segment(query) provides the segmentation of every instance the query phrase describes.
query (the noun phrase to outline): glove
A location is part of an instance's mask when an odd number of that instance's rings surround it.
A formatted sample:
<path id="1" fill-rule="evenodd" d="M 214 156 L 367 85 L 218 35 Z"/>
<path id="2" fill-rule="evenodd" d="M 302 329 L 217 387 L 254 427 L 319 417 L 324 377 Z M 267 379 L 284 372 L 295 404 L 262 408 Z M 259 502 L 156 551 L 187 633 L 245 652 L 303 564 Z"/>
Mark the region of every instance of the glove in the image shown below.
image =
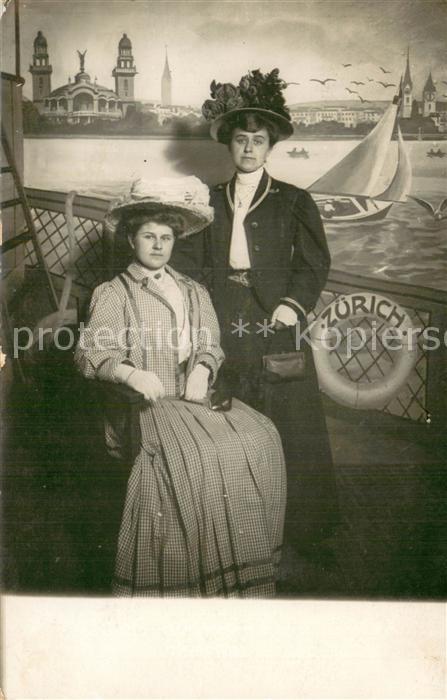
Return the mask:
<path id="1" fill-rule="evenodd" d="M 208 383 L 210 371 L 207 367 L 201 364 L 197 364 L 187 378 L 184 396 L 185 400 L 190 401 L 200 401 L 204 399 L 208 390 Z"/>
<path id="2" fill-rule="evenodd" d="M 275 330 L 279 330 L 285 327 L 294 326 L 297 322 L 297 313 L 292 309 L 288 306 L 284 304 L 281 304 L 277 306 L 272 315 L 271 323 L 274 327 Z"/>
<path id="3" fill-rule="evenodd" d="M 136 391 L 144 395 L 146 400 L 156 401 L 165 396 L 165 390 L 163 385 L 157 375 L 154 372 L 131 368 L 127 365 L 121 364 L 114 370 L 114 377 L 119 381 L 127 385 Z"/>

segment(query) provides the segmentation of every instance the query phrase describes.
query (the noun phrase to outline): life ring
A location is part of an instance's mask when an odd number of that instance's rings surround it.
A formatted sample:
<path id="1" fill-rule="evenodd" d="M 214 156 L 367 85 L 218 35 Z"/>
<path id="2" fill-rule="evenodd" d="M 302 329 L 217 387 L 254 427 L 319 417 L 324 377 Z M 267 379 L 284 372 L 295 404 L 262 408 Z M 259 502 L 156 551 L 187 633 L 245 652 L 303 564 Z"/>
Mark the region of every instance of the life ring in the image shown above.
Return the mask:
<path id="1" fill-rule="evenodd" d="M 309 328 L 314 359 L 321 390 L 340 404 L 358 409 L 369 409 L 383 407 L 405 384 L 414 366 L 418 356 L 418 349 L 415 329 L 407 312 L 392 300 L 377 294 L 360 292 L 353 294 L 340 296 L 325 308 L 318 316 Z M 391 370 L 387 375 L 368 383 L 357 382 L 340 373 L 331 363 L 330 356 L 334 348 L 334 329 L 354 318 L 365 317 L 379 319 L 381 326 L 397 329 L 393 333 L 400 341 L 398 349 L 392 349 L 394 362 Z"/>

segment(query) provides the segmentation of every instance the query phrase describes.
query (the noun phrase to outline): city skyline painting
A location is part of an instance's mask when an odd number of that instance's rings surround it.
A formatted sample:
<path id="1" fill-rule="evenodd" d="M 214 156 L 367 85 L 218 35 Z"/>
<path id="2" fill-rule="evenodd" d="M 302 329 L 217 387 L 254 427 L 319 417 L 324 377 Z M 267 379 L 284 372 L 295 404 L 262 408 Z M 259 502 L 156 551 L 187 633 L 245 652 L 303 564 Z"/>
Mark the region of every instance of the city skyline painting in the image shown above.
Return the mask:
<path id="1" fill-rule="evenodd" d="M 78 68 L 77 50 L 87 51 L 86 70 L 102 84 L 112 88 L 112 70 L 116 62 L 118 41 L 125 32 L 131 41 L 138 73 L 135 78 L 135 99 L 159 101 L 167 45 L 172 79 L 172 100 L 174 104 L 200 106 L 207 97 L 211 80 L 218 78 L 226 82 L 234 82 L 249 69 L 278 67 L 284 80 L 289 83 L 285 99 L 291 104 L 320 100 L 347 99 L 346 86 L 356 89 L 355 81 L 363 83 L 363 97 L 371 101 L 387 99 L 391 90 L 384 85 L 398 82 L 404 70 L 406 54 L 409 47 L 416 92 L 421 92 L 429 71 L 441 89 L 447 77 L 442 3 L 434 1 L 357 3 L 350 0 L 332 3 L 320 2 L 228 2 L 224 3 L 192 2 L 150 2 L 146 0 L 123 0 L 64 3 L 59 0 L 23 2 L 21 13 L 21 55 L 23 67 L 31 63 L 34 38 L 40 29 L 47 39 L 53 67 L 53 87 L 65 84 Z M 29 73 L 24 88 L 25 97 L 32 99 Z"/>
<path id="2" fill-rule="evenodd" d="M 21 6 L 21 60 L 25 81 L 22 94 L 26 103 L 23 128 L 26 134 L 74 133 L 183 136 L 207 137 L 208 129 L 201 113 L 201 105 L 209 96 L 209 84 L 215 79 L 237 85 L 240 76 L 257 68 L 267 71 L 277 66 L 286 85 L 284 95 L 290 110 L 296 139 L 314 136 L 364 136 L 377 123 L 403 82 L 409 87 L 399 117 L 405 117 L 404 133 L 432 135 L 447 132 L 447 73 L 442 38 L 442 12 L 439 2 L 405 2 L 366 4 L 342 0 L 336 3 L 312 2 L 226 2 L 225 7 L 235 11 L 225 14 L 218 3 L 190 2 L 186 13 L 184 2 L 149 2 L 145 0 L 113 0 L 104 14 L 105 1 L 62 3 L 58 0 L 34 0 Z M 389 39 L 391 25 L 401 27 L 397 37 Z M 430 101 L 426 95 L 429 86 L 435 95 Z M 365 42 L 364 26 L 371 27 Z M 8 46 L 4 58 L 8 62 Z"/>

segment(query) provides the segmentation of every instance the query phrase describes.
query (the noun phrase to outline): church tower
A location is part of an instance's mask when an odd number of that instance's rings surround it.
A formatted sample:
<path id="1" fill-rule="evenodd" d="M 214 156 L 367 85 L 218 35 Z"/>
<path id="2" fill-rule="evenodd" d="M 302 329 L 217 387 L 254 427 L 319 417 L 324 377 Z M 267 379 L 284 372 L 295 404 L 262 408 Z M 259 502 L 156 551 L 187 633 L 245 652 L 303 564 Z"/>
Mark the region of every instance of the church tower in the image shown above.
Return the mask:
<path id="1" fill-rule="evenodd" d="M 436 88 L 433 81 L 432 76 L 430 70 L 429 76 L 425 84 L 422 97 L 423 101 L 423 116 L 428 117 L 432 113 L 436 112 Z"/>
<path id="2" fill-rule="evenodd" d="M 51 79 L 52 67 L 49 63 L 49 59 L 47 42 L 40 29 L 34 41 L 34 46 L 33 63 L 28 70 L 32 73 L 33 89 L 33 101 L 39 110 L 43 109 L 45 98 L 49 96 L 51 92 Z"/>
<path id="3" fill-rule="evenodd" d="M 409 48 L 407 50 L 407 60 L 405 74 L 402 81 L 401 86 L 402 93 L 401 116 L 404 118 L 411 118 L 412 114 L 413 92 L 413 85 L 411 77 L 410 69 Z"/>
<path id="4" fill-rule="evenodd" d="M 123 112 L 125 116 L 129 103 L 134 103 L 134 80 L 137 70 L 134 64 L 134 59 L 132 53 L 132 44 L 125 32 L 119 42 L 117 64 L 113 70 L 112 75 L 115 79 L 115 91 L 121 101 L 123 108 Z"/>
<path id="5" fill-rule="evenodd" d="M 165 64 L 161 82 L 161 102 L 162 106 L 167 107 L 172 105 L 172 83 L 171 72 L 169 66 L 168 60 L 167 47 L 166 46 Z"/>

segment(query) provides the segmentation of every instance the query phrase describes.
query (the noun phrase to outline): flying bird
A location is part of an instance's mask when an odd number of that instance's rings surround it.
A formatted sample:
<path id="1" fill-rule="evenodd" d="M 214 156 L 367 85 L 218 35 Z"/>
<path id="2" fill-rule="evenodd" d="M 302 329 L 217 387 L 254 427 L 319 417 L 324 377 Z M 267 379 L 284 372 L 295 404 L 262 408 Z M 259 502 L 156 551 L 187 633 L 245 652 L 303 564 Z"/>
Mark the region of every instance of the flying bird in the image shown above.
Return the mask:
<path id="1" fill-rule="evenodd" d="M 357 94 L 358 96 L 358 92 L 356 91 L 354 91 L 346 87 L 345 90 L 349 92 L 351 94 Z"/>
<path id="2" fill-rule="evenodd" d="M 353 66 L 351 65 L 353 64 L 349 63 L 344 64 L 343 62 L 342 66 L 346 68 L 347 67 Z"/>
<path id="3" fill-rule="evenodd" d="M 378 67 L 382 70 L 382 71 L 384 74 L 388 74 L 392 72 L 387 70 L 381 66 Z"/>
<path id="4" fill-rule="evenodd" d="M 317 79 L 310 79 L 310 82 L 317 82 L 323 85 L 324 85 L 328 82 L 331 81 L 335 82 L 336 80 L 337 79 L 327 78 L 323 80 Z"/>
<path id="5" fill-rule="evenodd" d="M 356 81 L 352 80 L 351 82 L 350 80 L 351 84 L 354 84 L 358 86 L 359 85 L 365 85 L 365 83 L 360 81 Z"/>
<path id="6" fill-rule="evenodd" d="M 377 83 L 382 85 L 385 88 L 387 88 L 391 86 L 396 87 L 396 84 L 392 83 L 386 83 L 382 81 L 376 81 Z"/>
<path id="7" fill-rule="evenodd" d="M 411 195 L 408 196 L 415 201 L 423 207 L 432 214 L 433 218 L 437 221 L 447 218 L 447 212 L 443 214 L 444 210 L 447 209 L 447 197 L 442 200 L 439 205 L 436 209 L 431 203 L 421 198 Z"/>
<path id="8" fill-rule="evenodd" d="M 371 100 L 366 100 L 368 99 L 362 98 L 362 97 L 359 93 L 358 96 L 362 103 L 367 102 L 371 102 Z"/>

